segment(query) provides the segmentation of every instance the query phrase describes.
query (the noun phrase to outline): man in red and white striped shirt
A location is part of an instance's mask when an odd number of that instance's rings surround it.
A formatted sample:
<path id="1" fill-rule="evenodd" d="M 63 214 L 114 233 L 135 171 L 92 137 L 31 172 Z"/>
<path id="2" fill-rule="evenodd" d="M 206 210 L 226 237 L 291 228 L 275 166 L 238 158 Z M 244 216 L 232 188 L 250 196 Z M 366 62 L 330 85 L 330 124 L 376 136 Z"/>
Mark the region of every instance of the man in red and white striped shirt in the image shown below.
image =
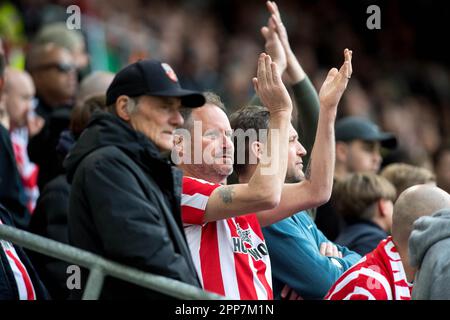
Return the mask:
<path id="1" fill-rule="evenodd" d="M 392 236 L 381 241 L 377 248 L 365 256 L 355 265 L 344 273 L 331 288 L 324 299 L 331 300 L 411 300 L 412 284 L 416 270 L 409 265 L 408 250 L 408 241 L 414 221 L 420 217 L 430 215 L 443 208 L 450 207 L 450 195 L 438 187 L 430 185 L 418 185 L 406 189 L 399 197 L 395 204 L 393 217 Z"/>
<path id="2" fill-rule="evenodd" d="M 261 54 L 258 63 L 258 78 L 254 80 L 256 91 L 262 102 L 267 108 L 270 114 L 269 130 L 265 134 L 267 141 L 258 152 L 261 156 L 252 175 L 246 184 L 225 185 L 227 177 L 233 172 L 233 149 L 230 124 L 217 96 L 206 93 L 207 103 L 202 107 L 192 111 L 191 115 L 185 116 L 185 128 L 189 130 L 185 135 L 178 133 L 175 138 L 175 151 L 184 174 L 182 197 L 182 217 L 188 242 L 198 274 L 204 289 L 236 299 L 273 299 L 270 262 L 266 245 L 260 227 L 275 222 L 297 212 L 298 198 L 291 196 L 285 199 L 287 205 L 283 210 L 278 207 L 281 195 L 285 190 L 284 182 L 286 174 L 291 111 L 292 105 L 276 66 L 267 55 Z M 351 74 L 351 53 L 346 50 L 346 61 L 340 71 L 334 69 L 330 72 L 324 85 L 325 90 L 322 96 L 326 113 L 334 112 Z M 320 133 L 333 141 L 333 117 L 323 116 Z M 202 146 L 200 158 L 195 148 Z M 195 126 L 201 121 L 201 129 Z M 275 128 L 278 134 L 271 135 Z M 269 149 L 271 157 L 266 156 Z M 251 146 L 257 148 L 257 143 Z"/>
<path id="3" fill-rule="evenodd" d="M 193 137 L 183 139 L 184 136 L 178 135 L 185 143 L 177 143 L 176 148 L 181 148 L 179 153 L 184 155 L 191 150 L 195 159 L 183 159 L 180 167 L 184 172 L 182 203 L 182 216 L 188 241 L 200 280 L 205 289 L 236 299 L 272 299 L 271 276 L 270 261 L 260 226 L 254 212 L 271 209 L 278 205 L 287 167 L 288 133 L 292 108 L 292 102 L 274 63 L 268 55 L 261 54 L 258 61 L 258 77 L 253 79 L 255 88 L 270 113 L 269 143 L 272 152 L 270 157 L 266 155 L 248 184 L 224 185 L 233 168 L 233 144 L 231 140 L 232 133 L 229 121 L 224 111 L 219 107 L 221 103 L 216 95 L 206 94 L 207 104 L 192 113 L 192 119 L 201 121 L 201 131 L 196 130 L 197 121 L 194 125 Z M 201 145 L 202 158 L 200 164 L 196 160 L 195 148 Z M 189 151 L 187 142 L 193 147 Z"/>

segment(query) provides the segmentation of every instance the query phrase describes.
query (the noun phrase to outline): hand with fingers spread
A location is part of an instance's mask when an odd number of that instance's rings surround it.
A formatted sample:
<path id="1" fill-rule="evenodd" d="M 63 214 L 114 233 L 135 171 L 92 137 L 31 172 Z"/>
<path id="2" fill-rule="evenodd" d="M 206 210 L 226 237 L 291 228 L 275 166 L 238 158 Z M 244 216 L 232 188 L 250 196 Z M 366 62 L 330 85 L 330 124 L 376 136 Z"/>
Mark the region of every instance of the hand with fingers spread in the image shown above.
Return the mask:
<path id="1" fill-rule="evenodd" d="M 270 113 L 273 114 L 280 112 L 286 112 L 290 115 L 292 111 L 292 101 L 286 88 L 281 79 L 276 63 L 272 61 L 271 57 L 263 52 L 259 57 L 258 62 L 257 77 L 253 78 L 254 87 L 256 92 L 264 106 L 266 106 Z"/>
<path id="2" fill-rule="evenodd" d="M 294 84 L 299 82 L 304 79 L 306 75 L 290 46 L 287 32 L 285 27 L 282 21 L 280 13 L 277 4 L 273 1 L 267 1 L 266 5 L 271 15 L 268 22 L 268 26 L 262 28 L 267 28 L 269 34 L 273 33 L 277 34 L 280 41 L 281 46 L 283 47 L 286 61 L 285 75 L 286 79 L 290 84 Z M 263 34 L 266 40 L 266 51 L 267 49 L 267 37 Z M 267 52 L 271 55 L 270 51 Z"/>
<path id="3" fill-rule="evenodd" d="M 335 68 L 333 68 L 329 71 L 327 76 L 319 92 L 319 98 L 321 107 L 335 111 L 335 107 L 336 108 L 346 88 L 352 73 L 352 66 L 351 62 L 352 58 L 352 51 L 348 49 L 344 49 L 344 54 L 345 60 L 339 71 Z"/>

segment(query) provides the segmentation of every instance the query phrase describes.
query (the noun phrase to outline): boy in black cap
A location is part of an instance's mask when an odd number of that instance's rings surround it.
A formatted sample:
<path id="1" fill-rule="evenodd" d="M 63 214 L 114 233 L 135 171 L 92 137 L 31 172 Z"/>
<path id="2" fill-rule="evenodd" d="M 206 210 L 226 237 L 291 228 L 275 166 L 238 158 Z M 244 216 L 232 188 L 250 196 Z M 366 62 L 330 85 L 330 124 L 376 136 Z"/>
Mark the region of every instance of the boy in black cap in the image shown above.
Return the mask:
<path id="1" fill-rule="evenodd" d="M 199 283 L 182 228 L 180 212 L 181 172 L 161 156 L 160 152 L 171 150 L 173 141 L 172 132 L 184 122 L 179 110 L 182 106 L 191 108 L 203 106 L 205 99 L 201 93 L 182 89 L 175 74 L 169 65 L 155 60 L 143 60 L 128 66 L 117 73 L 106 93 L 107 102 L 110 112 L 95 114 L 87 127 L 66 159 L 65 164 L 72 187 L 68 222 L 70 244 L 144 271 L 165 276 L 197 286 Z M 106 279 L 101 298 L 110 299 L 131 299 L 160 298 L 161 294 L 114 279 Z M 84 273 L 83 284 L 87 280 Z"/>

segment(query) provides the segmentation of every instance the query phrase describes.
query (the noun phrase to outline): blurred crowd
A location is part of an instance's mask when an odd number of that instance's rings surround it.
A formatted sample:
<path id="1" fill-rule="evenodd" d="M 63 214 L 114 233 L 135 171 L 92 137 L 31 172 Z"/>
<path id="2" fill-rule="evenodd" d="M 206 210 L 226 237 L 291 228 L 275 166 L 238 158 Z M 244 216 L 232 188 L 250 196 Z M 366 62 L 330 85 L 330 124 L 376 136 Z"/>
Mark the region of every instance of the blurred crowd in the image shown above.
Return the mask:
<path id="1" fill-rule="evenodd" d="M 315 299 L 375 298 L 380 299 L 410 299 L 414 276 L 421 261 L 424 241 L 416 241 L 412 258 L 408 258 L 408 241 L 415 220 L 439 211 L 434 220 L 423 219 L 413 227 L 431 230 L 441 219 L 448 224 L 450 196 L 450 52 L 431 40 L 442 31 L 447 7 L 439 2 L 417 1 L 414 6 L 398 1 L 377 1 L 381 11 L 381 30 L 370 30 L 366 24 L 368 1 L 280 1 L 278 5 L 256 1 L 180 1 L 110 0 L 47 1 L 9 0 L 0 3 L 0 145 L 0 221 L 153 272 L 237 299 L 267 299 L 288 297 Z M 259 163 L 233 168 L 231 152 L 220 156 L 229 162 L 208 164 L 176 163 L 185 175 L 181 185 L 169 161 L 161 161 L 166 151 L 186 148 L 173 131 L 180 126 L 192 133 L 191 119 L 200 119 L 207 128 L 218 130 L 230 152 L 232 129 L 270 129 L 279 100 L 289 115 L 282 123 L 289 136 L 287 172 L 278 172 L 271 178 L 259 176 Z M 29 256 L 52 296 L 61 299 L 70 297 L 65 282 L 67 264 L 29 252 Z M 357 292 L 359 278 L 369 263 L 390 268 L 376 271 L 392 288 L 368 294 Z M 262 62 L 273 58 L 284 82 L 260 88 Z M 142 248 L 143 235 L 148 243 L 164 242 L 161 247 L 180 251 L 162 255 L 182 262 L 166 263 Z M 199 253 L 215 236 L 234 245 L 232 254 L 226 253 L 227 246 L 217 245 L 217 263 Z M 29 276 L 22 273 L 20 298 L 48 298 L 45 287 L 29 290 Z M 237 283 L 253 272 L 256 280 L 239 285 L 239 290 L 227 286 L 226 277 L 233 273 Z M 119 281 L 104 292 L 112 298 L 126 297 Z M 121 226 L 135 220 L 142 229 L 136 235 Z M 80 25 L 71 31 L 67 20 L 80 12 Z M 231 183 L 237 181 L 249 188 L 235 196 Z M 242 270 L 219 269 L 243 258 Z M 8 264 L 23 261 L 29 271 L 27 256 L 17 248 L 17 259 Z M 261 189 L 271 196 L 278 192 L 279 199 L 268 201 L 257 194 Z M 224 204 L 234 196 L 241 200 L 232 210 Z M 262 241 L 256 251 L 248 234 Z M 180 106 L 198 108 L 190 113 L 180 112 Z M 167 217 L 150 221 L 154 211 Z M 285 263 L 285 252 L 292 254 L 291 265 Z M 342 51 L 345 61 L 340 70 L 327 71 L 342 64 Z M 212 196 L 217 188 L 223 203 Z M 352 286 L 345 278 L 358 276 Z M 204 144 L 217 144 L 220 139 L 212 139 Z M 146 228 L 157 224 L 158 233 Z M 334 111 L 327 114 L 326 101 Z M 41 282 L 31 274 L 32 284 Z M 412 239 L 422 239 L 418 230 Z M 223 274 L 223 279 L 217 282 L 216 274 Z M 284 84 L 290 95 L 279 89 Z M 268 251 L 274 267 L 271 272 Z M 137 297 L 142 293 L 129 288 Z M 394 275 L 399 267 L 401 279 Z M 449 234 L 438 232 L 447 240 Z"/>
<path id="2" fill-rule="evenodd" d="M 369 30 L 366 26 L 368 2 L 334 1 L 282 1 L 280 5 L 284 11 L 284 19 L 294 51 L 317 88 L 324 78 L 324 70 L 335 63 L 343 47 L 352 47 L 356 53 L 354 61 L 356 73 L 340 109 L 340 114 L 367 116 L 400 137 L 400 148 L 384 162 L 400 161 L 432 168 L 432 156 L 442 143 L 448 142 L 450 135 L 450 96 L 448 89 L 450 82 L 448 52 L 432 40 L 444 25 L 446 6 L 440 2 L 417 1 L 413 4 L 397 1 L 380 1 L 381 15 L 381 30 Z M 118 71 L 123 65 L 141 58 L 165 58 L 178 71 L 181 81 L 186 87 L 217 92 L 223 96 L 227 109 L 233 111 L 245 104 L 254 92 L 250 80 L 256 69 L 255 55 L 262 51 L 263 43 L 258 30 L 267 20 L 267 15 L 258 1 L 126 1 L 83 1 L 40 1 L 3 1 L 0 9 L 0 28 L 11 63 L 21 64 L 20 54 L 26 51 L 34 35 L 46 24 L 67 19 L 66 8 L 72 4 L 78 5 L 82 12 L 81 31 L 85 37 L 91 70 Z"/>

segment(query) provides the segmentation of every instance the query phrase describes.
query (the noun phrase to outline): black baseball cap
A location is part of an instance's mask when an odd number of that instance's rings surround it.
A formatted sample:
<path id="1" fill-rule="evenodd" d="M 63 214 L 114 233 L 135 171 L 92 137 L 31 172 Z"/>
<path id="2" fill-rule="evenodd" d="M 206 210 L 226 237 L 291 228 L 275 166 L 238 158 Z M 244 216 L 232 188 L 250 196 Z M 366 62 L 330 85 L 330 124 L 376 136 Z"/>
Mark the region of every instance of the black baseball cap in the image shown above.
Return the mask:
<path id="1" fill-rule="evenodd" d="M 395 136 L 391 133 L 385 132 L 381 132 L 378 126 L 371 121 L 361 117 L 351 116 L 340 119 L 336 122 L 335 129 L 335 133 L 336 141 L 341 141 L 346 142 L 354 140 L 375 141 L 379 141 L 382 146 L 386 148 L 392 149 L 396 148 L 397 144 L 397 140 Z"/>
<path id="2" fill-rule="evenodd" d="M 127 66 L 118 72 L 106 92 L 106 102 L 108 106 L 114 103 L 120 95 L 126 95 L 132 97 L 144 95 L 167 97 L 180 97 L 183 107 L 193 108 L 205 105 L 205 98 L 201 92 L 194 91 L 181 88 L 180 84 L 176 75 L 172 68 L 168 64 L 152 59 L 147 60 L 141 60 Z"/>

